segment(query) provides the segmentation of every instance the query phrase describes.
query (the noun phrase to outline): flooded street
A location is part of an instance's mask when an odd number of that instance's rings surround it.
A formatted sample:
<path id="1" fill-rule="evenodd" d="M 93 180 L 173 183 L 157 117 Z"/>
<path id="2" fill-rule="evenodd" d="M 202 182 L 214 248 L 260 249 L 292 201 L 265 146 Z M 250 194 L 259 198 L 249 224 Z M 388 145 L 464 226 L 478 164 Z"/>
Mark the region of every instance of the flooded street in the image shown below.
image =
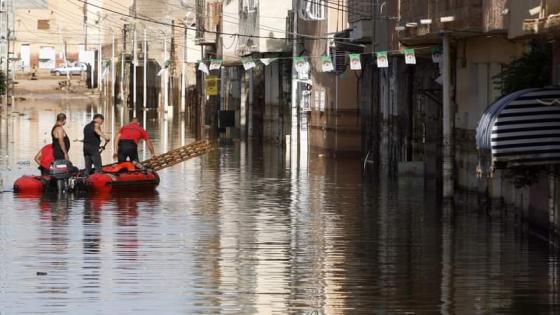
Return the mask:
<path id="1" fill-rule="evenodd" d="M 499 314 L 558 313 L 558 257 L 546 244 L 517 229 L 511 218 L 490 217 L 475 207 L 458 208 L 454 217 L 447 215 L 433 187 L 417 177 L 395 180 L 373 177 L 363 178 L 361 162 L 311 157 L 312 163 L 297 166 L 289 163 L 288 154 L 278 147 L 239 142 L 221 143 L 219 150 L 160 172 L 161 182 L 156 194 L 44 196 L 39 198 L 19 196 L 9 192 L 0 194 L 0 314 L 361 314 Z M 18 176 L 37 173 L 31 157 L 47 142 L 57 112 L 65 111 L 69 118 L 67 130 L 71 140 L 81 139 L 83 125 L 98 111 L 106 115 L 105 130 L 113 134 L 128 118 L 122 111 L 113 117 L 104 106 L 79 98 L 62 100 L 54 98 L 18 103 L 10 118 L 1 120 L 0 166 L 4 189 L 8 189 Z M 140 116 L 160 153 L 194 141 L 187 123 L 178 117 L 160 118 L 154 111 Z M 73 141 L 70 156 L 77 166 L 83 167 L 82 145 Z M 109 149 L 103 156 L 108 163 L 112 154 Z"/>

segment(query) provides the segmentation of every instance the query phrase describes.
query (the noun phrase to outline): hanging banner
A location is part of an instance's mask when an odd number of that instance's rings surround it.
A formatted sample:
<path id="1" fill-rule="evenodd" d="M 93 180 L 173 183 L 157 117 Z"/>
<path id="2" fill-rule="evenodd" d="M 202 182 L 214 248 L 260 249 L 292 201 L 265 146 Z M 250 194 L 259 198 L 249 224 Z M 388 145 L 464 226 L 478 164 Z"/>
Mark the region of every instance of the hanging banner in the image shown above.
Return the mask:
<path id="1" fill-rule="evenodd" d="M 386 51 L 376 52 L 377 62 L 377 67 L 380 68 L 389 68 L 388 55 Z"/>
<path id="2" fill-rule="evenodd" d="M 416 64 L 416 61 L 414 49 L 404 49 L 405 61 L 406 64 Z"/>
<path id="3" fill-rule="evenodd" d="M 270 64 L 278 59 L 279 58 L 261 58 L 260 61 L 266 66 L 270 65 Z"/>
<path id="4" fill-rule="evenodd" d="M 250 70 L 251 69 L 256 67 L 256 63 L 255 62 L 252 58 L 242 58 L 242 63 L 245 70 L 246 71 Z"/>
<path id="5" fill-rule="evenodd" d="M 162 68 L 157 74 L 157 76 L 162 76 L 166 75 L 167 71 L 167 68 Z"/>
<path id="6" fill-rule="evenodd" d="M 214 75 L 210 75 L 205 78 L 206 96 L 217 96 L 218 94 L 218 86 L 219 80 L 218 76 Z"/>
<path id="7" fill-rule="evenodd" d="M 199 62 L 198 70 L 201 71 L 207 75 L 209 74 L 209 70 L 207 66 L 204 62 L 200 61 L 202 62 Z"/>
<path id="8" fill-rule="evenodd" d="M 223 62 L 223 59 L 211 59 L 210 65 L 209 68 L 210 71 L 215 70 L 220 70 L 222 66 Z"/>
<path id="9" fill-rule="evenodd" d="M 330 72 L 334 71 L 334 66 L 331 57 L 327 55 L 323 55 L 322 57 L 321 55 L 321 61 L 322 71 L 325 72 Z"/>
<path id="10" fill-rule="evenodd" d="M 442 48 L 440 47 L 433 47 L 432 50 L 432 59 L 433 63 L 439 64 L 441 61 L 442 52 Z"/>
<path id="11" fill-rule="evenodd" d="M 293 61 L 294 63 L 294 67 L 296 71 L 298 74 L 298 79 L 303 80 L 305 80 L 309 78 L 309 74 L 310 66 L 305 57 L 294 57 Z"/>
<path id="12" fill-rule="evenodd" d="M 360 70 L 362 69 L 361 64 L 360 54 L 349 54 L 350 64 L 350 69 L 353 70 Z"/>

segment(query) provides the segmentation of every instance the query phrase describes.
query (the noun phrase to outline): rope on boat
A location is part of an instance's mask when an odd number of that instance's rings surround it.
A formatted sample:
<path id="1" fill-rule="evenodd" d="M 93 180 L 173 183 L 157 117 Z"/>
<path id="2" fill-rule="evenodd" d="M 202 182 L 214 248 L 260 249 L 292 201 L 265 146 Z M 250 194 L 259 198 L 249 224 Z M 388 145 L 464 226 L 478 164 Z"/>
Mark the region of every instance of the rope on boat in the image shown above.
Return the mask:
<path id="1" fill-rule="evenodd" d="M 157 171 L 173 166 L 188 160 L 192 158 L 200 156 L 209 152 L 214 149 L 214 145 L 213 145 L 207 140 L 202 141 L 198 141 L 182 147 L 157 156 L 155 156 L 141 163 L 145 167 Z"/>

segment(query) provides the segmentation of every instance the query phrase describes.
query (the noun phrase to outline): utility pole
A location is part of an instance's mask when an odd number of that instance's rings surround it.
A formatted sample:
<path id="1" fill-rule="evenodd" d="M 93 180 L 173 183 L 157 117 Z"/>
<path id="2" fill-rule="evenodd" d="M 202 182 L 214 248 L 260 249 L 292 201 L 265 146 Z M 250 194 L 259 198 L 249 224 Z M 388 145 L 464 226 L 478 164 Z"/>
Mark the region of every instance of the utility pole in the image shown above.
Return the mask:
<path id="1" fill-rule="evenodd" d="M 7 114 L 9 83 L 9 53 L 10 39 L 9 18 L 9 8 L 7 7 L 4 9 L 6 10 L 4 15 L 6 24 L 5 27 L 6 52 L 5 61 L 6 65 L 5 72 L 5 99 L 4 106 L 5 104 L 5 109 L 4 113 Z"/>
<path id="2" fill-rule="evenodd" d="M 291 105 L 291 124 L 290 147 L 290 151 L 291 155 L 290 160 L 292 171 L 298 166 L 299 162 L 300 149 L 299 138 L 300 131 L 299 120 L 300 119 L 299 104 L 297 95 L 298 87 L 297 74 L 292 60 L 292 90 L 291 96 L 292 100 Z M 297 57 L 298 53 L 297 49 L 298 47 L 297 43 L 298 37 L 297 38 L 298 26 L 298 8 L 299 0 L 292 0 L 292 31 L 293 35 L 292 44 L 292 57 Z M 243 116 L 245 113 L 242 113 Z"/>
<path id="3" fill-rule="evenodd" d="M 443 34 L 443 64 L 442 68 L 443 90 L 443 171 L 443 197 L 451 199 L 454 195 L 454 130 L 454 121 L 455 119 L 454 110 L 451 98 L 450 49 L 449 36 L 448 34 Z"/>
<path id="4" fill-rule="evenodd" d="M 168 66 L 164 74 L 164 105 L 164 111 L 166 111 L 168 106 L 169 106 L 169 87 L 168 89 L 169 75 L 170 67 Z M 163 64 L 165 68 L 167 66 L 166 65 L 168 57 L 167 34 L 165 34 L 164 39 L 164 53 Z"/>
<path id="5" fill-rule="evenodd" d="M 98 39 L 99 37 L 98 50 L 98 56 L 97 77 L 97 81 L 99 93 L 101 93 L 102 89 L 102 72 L 103 74 L 102 67 L 103 67 L 102 62 L 103 54 L 102 52 L 103 48 L 101 36 L 101 30 L 100 28 Z"/>
<path id="6" fill-rule="evenodd" d="M 112 98 L 113 114 L 114 112 L 114 107 L 116 104 L 116 95 L 115 91 L 116 77 L 116 64 L 115 57 L 116 59 L 115 52 L 115 44 L 116 46 L 114 31 L 112 34 L 112 47 L 111 68 L 111 94 Z"/>
<path id="7" fill-rule="evenodd" d="M 375 143 L 374 126 L 377 126 L 375 119 L 378 116 L 374 114 L 376 108 L 375 104 L 377 99 L 376 96 L 379 91 L 379 89 L 376 78 L 376 66 L 375 61 L 373 61 L 372 64 L 372 70 L 371 75 L 372 85 L 371 100 L 370 107 L 369 122 L 367 130 L 368 134 L 366 139 L 369 139 L 367 146 L 368 150 L 366 157 L 367 159 L 372 151 L 373 151 Z M 378 0 L 373 0 L 372 3 L 372 56 L 373 60 L 375 60 L 377 47 L 376 43 L 377 15 L 377 8 Z M 377 134 L 377 129 L 376 128 L 375 134 Z M 378 75 L 379 70 L 377 70 Z"/>
<path id="8" fill-rule="evenodd" d="M 88 20 L 88 15 L 87 11 L 88 5 L 88 0 L 85 0 L 83 6 L 83 14 L 84 34 L 84 50 L 88 51 L 88 24 L 87 26 Z"/>
<path id="9" fill-rule="evenodd" d="M 133 50 L 133 117 L 136 117 L 137 101 L 137 62 L 138 64 L 137 55 L 137 37 L 136 24 L 134 28 L 133 39 L 133 45 L 134 43 Z"/>
<path id="10" fill-rule="evenodd" d="M 181 108 L 179 112 L 184 113 L 186 108 L 186 83 L 187 85 L 186 78 L 186 72 L 187 56 L 188 52 L 187 41 L 187 24 L 185 23 L 184 33 L 183 46 L 183 55 L 182 70 L 181 91 Z"/>
<path id="11" fill-rule="evenodd" d="M 126 58 L 125 53 L 126 55 L 127 35 L 127 24 L 125 24 L 123 28 L 123 49 L 121 55 L 121 68 L 120 89 L 120 96 L 123 103 L 122 105 L 125 105 L 124 84 L 125 74 L 125 66 Z"/>
<path id="12" fill-rule="evenodd" d="M 176 55 L 175 31 L 175 20 L 172 20 L 171 32 L 170 47 L 169 61 L 170 73 L 167 75 L 168 89 L 173 91 L 174 89 L 174 81 L 170 80 L 171 75 L 172 76 L 174 77 L 176 73 L 176 69 L 175 60 L 177 60 Z M 172 105 L 174 108 L 175 102 L 174 95 L 172 94 L 168 94 L 168 98 L 170 98 L 170 100 L 168 100 Z"/>
<path id="13" fill-rule="evenodd" d="M 144 57 L 143 64 L 143 101 L 144 117 L 146 116 L 145 111 L 147 107 L 147 76 L 148 56 L 147 51 L 148 47 L 147 42 L 147 31 L 145 27 L 144 28 L 144 32 L 143 51 L 143 59 Z"/>

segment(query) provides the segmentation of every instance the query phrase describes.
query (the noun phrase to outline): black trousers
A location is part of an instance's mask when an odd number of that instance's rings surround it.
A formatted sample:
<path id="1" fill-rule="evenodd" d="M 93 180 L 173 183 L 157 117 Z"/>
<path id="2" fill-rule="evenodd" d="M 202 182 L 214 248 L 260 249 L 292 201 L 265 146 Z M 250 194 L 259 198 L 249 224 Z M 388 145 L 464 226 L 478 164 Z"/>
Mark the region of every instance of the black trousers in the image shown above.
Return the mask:
<path id="1" fill-rule="evenodd" d="M 102 160 L 100 151 L 100 147 L 88 145 L 86 145 L 88 144 L 84 145 L 84 154 L 85 166 L 86 174 L 89 174 L 88 175 L 92 173 L 92 165 L 95 169 L 95 172 L 101 172 L 102 170 Z"/>
<path id="2" fill-rule="evenodd" d="M 43 176 L 48 175 L 50 175 L 50 170 L 41 166 L 38 167 L 40 168 L 38 168 Z"/>
<path id="3" fill-rule="evenodd" d="M 139 162 L 138 152 L 138 148 L 136 143 L 134 141 L 130 140 L 120 140 L 118 146 L 118 161 L 119 163 L 124 162 L 128 159 L 132 162 L 133 161 Z"/>

